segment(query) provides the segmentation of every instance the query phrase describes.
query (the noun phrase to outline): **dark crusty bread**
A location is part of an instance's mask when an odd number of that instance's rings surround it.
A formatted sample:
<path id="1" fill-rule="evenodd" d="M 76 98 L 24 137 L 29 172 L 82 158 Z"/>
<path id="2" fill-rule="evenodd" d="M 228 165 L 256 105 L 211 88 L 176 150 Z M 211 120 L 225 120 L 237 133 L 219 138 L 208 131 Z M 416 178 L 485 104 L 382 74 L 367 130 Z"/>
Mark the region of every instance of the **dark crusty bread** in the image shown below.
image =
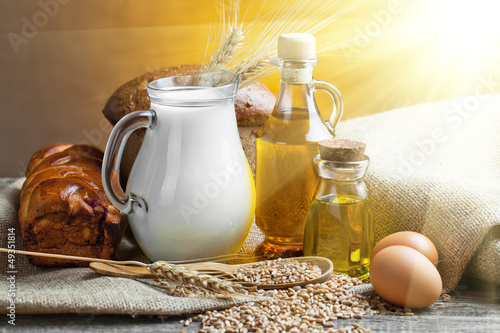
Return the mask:
<path id="1" fill-rule="evenodd" d="M 239 90 L 235 102 L 235 110 L 237 122 L 243 147 L 252 169 L 254 171 L 255 159 L 255 150 L 254 143 L 256 131 L 264 124 L 273 109 L 276 99 L 273 93 L 263 83 L 257 82 Z M 201 65 L 180 65 L 164 68 L 146 73 L 125 83 L 114 92 L 108 100 L 103 110 L 104 115 L 113 126 L 124 116 L 129 113 L 140 110 L 149 110 L 150 102 L 146 88 L 148 83 L 161 78 L 184 74 L 201 72 Z M 138 130 L 133 133 L 128 140 L 121 162 L 121 180 L 125 183 L 143 140 L 144 130 Z"/>
<path id="2" fill-rule="evenodd" d="M 132 112 L 140 110 L 150 110 L 150 102 L 146 88 L 149 83 L 161 78 L 184 74 L 191 73 L 196 73 L 201 70 L 201 66 L 197 65 L 181 65 L 161 69 L 149 72 L 135 78 L 127 82 L 118 88 L 109 98 L 103 110 L 104 116 L 114 125 L 124 116 Z"/>
<path id="3" fill-rule="evenodd" d="M 150 102 L 146 88 L 149 83 L 155 80 L 166 77 L 184 74 L 197 73 L 201 71 L 201 65 L 179 65 L 165 68 L 149 72 L 133 79 L 124 84 L 115 91 L 108 100 L 103 110 L 104 116 L 114 125 L 124 116 L 129 113 L 140 110 L 149 110 L 150 106 Z M 263 125 L 273 109 L 275 101 L 275 96 L 264 84 L 257 82 L 239 90 L 237 96 L 235 103 L 235 109 L 238 126 L 256 126 Z"/>
<path id="4" fill-rule="evenodd" d="M 92 146 L 81 145 L 57 144 L 42 149 L 34 154 L 29 164 L 26 179 L 21 190 L 19 221 L 26 250 L 30 251 L 110 259 L 114 258 L 121 238 L 124 226 L 121 220 L 121 214 L 109 201 L 103 190 L 100 171 L 103 153 Z M 29 260 L 33 265 L 52 267 L 89 265 L 85 262 L 29 256 Z"/>
<path id="5" fill-rule="evenodd" d="M 235 102 L 235 109 L 238 127 L 249 126 L 261 126 L 264 124 L 271 113 L 275 104 L 276 99 L 274 95 L 263 83 L 256 82 L 239 90 Z"/>

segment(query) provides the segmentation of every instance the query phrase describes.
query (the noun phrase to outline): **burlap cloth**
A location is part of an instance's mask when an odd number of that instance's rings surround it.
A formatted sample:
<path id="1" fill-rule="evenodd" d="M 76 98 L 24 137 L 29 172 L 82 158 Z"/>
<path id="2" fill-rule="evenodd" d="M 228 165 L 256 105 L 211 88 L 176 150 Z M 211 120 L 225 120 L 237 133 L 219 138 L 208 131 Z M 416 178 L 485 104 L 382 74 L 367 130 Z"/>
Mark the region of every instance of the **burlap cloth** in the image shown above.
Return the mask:
<path id="1" fill-rule="evenodd" d="M 500 284 L 500 171 L 500 94 L 480 98 L 475 97 L 415 106 L 342 122 L 338 127 L 337 137 L 360 140 L 367 144 L 367 154 L 372 160 L 366 179 L 373 207 L 376 236 L 377 240 L 391 233 L 402 230 L 412 230 L 421 232 L 429 237 L 437 247 L 440 257 L 439 270 L 442 275 L 445 289 L 452 290 L 468 266 L 471 275 Z M 226 307 L 248 301 L 243 298 L 228 300 L 209 298 L 179 298 L 166 295 L 157 282 L 100 276 L 87 268 L 43 269 L 31 266 L 24 255 L 15 254 L 15 273 L 11 273 L 6 254 L 0 253 L 0 271 L 7 276 L 0 279 L 0 307 L 5 314 L 11 298 L 9 294 L 10 283 L 6 278 L 15 275 L 15 298 L 16 314 L 69 313 L 168 315 L 195 313 Z M 15 228 L 15 247 L 22 250 L 22 242 L 17 220 L 21 179 L 0 192 L 0 247 L 7 247 L 8 228 Z M 119 250 L 119 258 L 147 261 L 130 234 L 126 233 Z M 262 239 L 260 231 L 254 226 L 242 250 L 242 254 L 251 255 Z"/>
<path id="2" fill-rule="evenodd" d="M 342 122 L 338 128 L 337 137 L 359 140 L 367 144 L 366 153 L 372 161 L 366 179 L 373 208 L 376 241 L 396 231 L 408 230 L 420 232 L 430 238 L 437 248 L 440 260 L 438 268 L 443 279 L 444 289 L 449 291 L 454 288 L 467 268 L 471 275 L 500 285 L 500 103 L 500 95 L 488 95 L 463 98 L 414 106 Z"/>

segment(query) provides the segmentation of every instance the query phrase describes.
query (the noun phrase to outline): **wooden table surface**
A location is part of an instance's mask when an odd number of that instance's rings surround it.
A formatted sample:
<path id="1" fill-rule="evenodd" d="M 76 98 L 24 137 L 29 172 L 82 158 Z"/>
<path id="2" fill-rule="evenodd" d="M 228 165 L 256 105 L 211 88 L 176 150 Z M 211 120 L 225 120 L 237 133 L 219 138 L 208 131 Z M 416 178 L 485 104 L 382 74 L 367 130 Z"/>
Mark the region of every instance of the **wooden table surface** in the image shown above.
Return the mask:
<path id="1" fill-rule="evenodd" d="M 342 319 L 335 322 L 335 328 L 347 327 L 355 323 L 374 332 L 423 332 L 427 333 L 440 332 L 500 332 L 500 286 L 475 279 L 464 277 L 455 290 L 450 293 L 452 301 L 439 305 L 435 304 L 425 309 L 414 310 L 415 316 L 409 317 L 381 316 L 366 316 L 361 319 Z M 16 315 L 16 326 L 8 325 L 6 316 L 0 323 L 0 331 L 39 332 L 153 332 L 197 332 L 202 326 L 198 323 L 193 323 L 186 328 L 180 321 L 187 317 L 174 317 L 164 318 L 141 316 L 136 317 L 119 315 L 71 314 L 63 315 Z M 0 179 L 0 189 L 14 180 L 11 179 Z"/>

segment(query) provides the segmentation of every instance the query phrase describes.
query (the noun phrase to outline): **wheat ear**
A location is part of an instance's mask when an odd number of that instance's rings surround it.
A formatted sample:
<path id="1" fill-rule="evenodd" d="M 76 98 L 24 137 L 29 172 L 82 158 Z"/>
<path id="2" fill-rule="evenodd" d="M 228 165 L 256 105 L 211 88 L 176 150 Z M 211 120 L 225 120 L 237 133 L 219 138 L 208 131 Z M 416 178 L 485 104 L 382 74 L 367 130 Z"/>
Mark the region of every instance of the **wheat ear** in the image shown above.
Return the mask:
<path id="1" fill-rule="evenodd" d="M 236 283 L 214 277 L 209 275 L 201 274 L 196 271 L 189 270 L 185 268 L 169 264 L 163 261 L 158 261 L 147 266 L 148 270 L 160 278 L 164 278 L 175 282 L 194 285 L 203 289 L 218 293 L 237 294 L 248 294 L 247 289 L 241 285 Z"/>
<path id="2" fill-rule="evenodd" d="M 225 68 L 226 64 L 231 61 L 238 52 L 242 44 L 242 41 L 244 37 L 243 33 L 243 29 L 242 25 L 233 25 L 229 30 L 224 40 L 218 48 L 215 54 L 211 56 L 209 62 L 205 68 L 205 71 L 211 71 L 219 69 Z"/>
<path id="3" fill-rule="evenodd" d="M 313 34 L 334 23 L 339 24 L 339 19 L 368 0 L 340 0 L 332 1 L 310 0 L 283 0 L 270 11 L 261 17 L 255 16 L 248 24 L 243 25 L 244 19 L 240 22 L 238 16 L 239 0 L 233 0 L 228 16 L 224 6 L 225 0 L 220 0 L 222 5 L 220 14 L 221 20 L 219 36 L 222 37 L 227 30 L 225 37 L 222 42 L 217 41 L 213 44 L 218 45 L 204 71 L 208 71 L 225 68 L 242 75 L 240 88 L 278 71 L 274 69 L 270 69 L 269 60 L 276 57 L 276 42 L 279 35 L 288 32 L 308 32 Z M 347 24 L 318 39 L 317 51 L 318 55 L 326 55 L 333 51 L 356 43 L 360 36 L 354 36 L 355 28 L 360 26 L 362 22 L 355 24 Z M 225 26 L 226 18 L 232 22 Z M 207 46 L 211 44 L 209 39 Z"/>
<path id="4" fill-rule="evenodd" d="M 252 83 L 260 78 L 268 75 L 278 70 L 268 69 L 269 65 L 269 61 L 274 58 L 274 52 L 266 56 L 261 57 L 257 57 L 246 62 L 241 63 L 234 71 L 235 72 L 241 74 L 242 78 L 241 80 L 240 89 Z"/>

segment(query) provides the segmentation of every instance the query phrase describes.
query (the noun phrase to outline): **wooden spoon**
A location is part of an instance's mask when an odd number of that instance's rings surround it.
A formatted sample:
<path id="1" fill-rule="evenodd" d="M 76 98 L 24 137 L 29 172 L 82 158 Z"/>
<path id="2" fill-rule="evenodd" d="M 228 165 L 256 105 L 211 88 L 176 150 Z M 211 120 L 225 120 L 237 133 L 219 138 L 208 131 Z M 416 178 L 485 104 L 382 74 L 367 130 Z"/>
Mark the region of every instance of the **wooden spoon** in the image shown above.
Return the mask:
<path id="1" fill-rule="evenodd" d="M 298 257 L 293 259 L 302 263 L 309 263 L 320 267 L 322 274 L 317 278 L 311 280 L 279 284 L 263 284 L 250 282 L 238 281 L 235 277 L 234 273 L 238 268 L 252 266 L 257 263 L 251 263 L 231 265 L 213 262 L 207 262 L 179 265 L 190 270 L 195 270 L 201 273 L 212 275 L 238 283 L 248 287 L 255 286 L 261 289 L 284 289 L 296 286 L 304 286 L 308 284 L 322 283 L 330 279 L 333 274 L 333 264 L 329 259 L 322 257 Z M 158 277 L 148 271 L 146 267 L 138 267 L 115 264 L 110 264 L 99 262 L 93 262 L 89 264 L 91 269 L 101 274 L 110 276 L 130 278 L 146 278 L 157 279 Z"/>
<path id="2" fill-rule="evenodd" d="M 236 280 L 233 274 L 239 267 L 251 266 L 256 263 L 251 263 L 236 265 L 231 265 L 212 262 L 199 262 L 204 259 L 196 259 L 197 263 L 186 263 L 186 261 L 180 261 L 176 262 L 170 261 L 167 263 L 174 264 L 178 264 L 191 270 L 195 270 L 236 282 L 245 286 L 256 286 L 262 289 L 282 289 L 297 286 L 304 286 L 308 284 L 322 283 L 330 279 L 333 274 L 333 264 L 329 259 L 322 257 L 295 257 L 296 261 L 319 266 L 322 272 L 321 276 L 315 279 L 305 281 L 282 284 L 263 284 L 239 281 Z M 9 253 L 13 251 L 18 254 L 83 261 L 90 262 L 90 268 L 101 274 L 111 276 L 133 278 L 158 278 L 157 276 L 149 272 L 147 268 L 149 264 L 144 263 L 137 261 L 120 261 L 56 254 L 17 250 L 12 250 L 5 248 L 0 248 L 0 252 Z M 230 256 L 218 256 L 220 257 L 206 258 L 204 260 L 219 260 L 225 257 L 229 259 Z"/>

